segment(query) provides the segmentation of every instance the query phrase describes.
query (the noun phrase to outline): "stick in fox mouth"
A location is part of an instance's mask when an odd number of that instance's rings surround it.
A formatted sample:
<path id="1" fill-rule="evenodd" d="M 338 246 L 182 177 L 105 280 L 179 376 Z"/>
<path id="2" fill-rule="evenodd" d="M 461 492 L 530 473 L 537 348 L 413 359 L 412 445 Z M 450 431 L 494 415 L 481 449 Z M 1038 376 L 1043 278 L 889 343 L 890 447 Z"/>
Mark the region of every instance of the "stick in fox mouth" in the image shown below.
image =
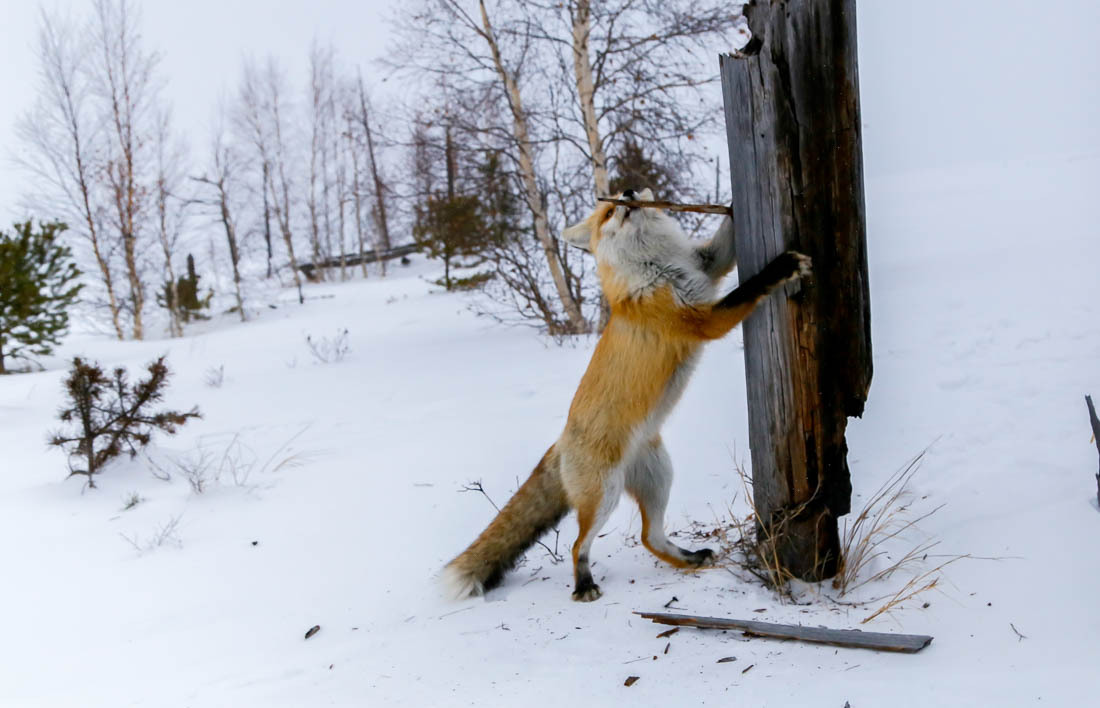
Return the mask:
<path id="1" fill-rule="evenodd" d="M 598 197 L 598 201 L 611 203 L 632 208 L 639 208 L 644 207 L 666 209 L 670 211 L 703 213 L 732 215 L 732 208 L 727 205 L 703 204 L 682 204 L 668 201 L 654 200 L 650 201 L 623 199 L 612 197 Z"/>

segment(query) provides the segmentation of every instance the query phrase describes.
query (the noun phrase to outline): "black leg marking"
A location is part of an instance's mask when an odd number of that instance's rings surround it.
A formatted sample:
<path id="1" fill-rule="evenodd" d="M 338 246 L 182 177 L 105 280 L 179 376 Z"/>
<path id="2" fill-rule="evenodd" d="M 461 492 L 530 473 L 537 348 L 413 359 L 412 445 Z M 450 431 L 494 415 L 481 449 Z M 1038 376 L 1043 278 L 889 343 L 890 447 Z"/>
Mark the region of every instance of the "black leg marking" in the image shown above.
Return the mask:
<path id="1" fill-rule="evenodd" d="M 575 601 L 588 602 L 598 599 L 602 595 L 602 591 L 593 579 L 590 570 L 587 555 L 580 555 L 577 559 L 576 570 L 575 568 L 576 582 L 575 589 L 572 596 Z"/>
<path id="2" fill-rule="evenodd" d="M 809 257 L 793 251 L 788 251 L 781 254 L 764 267 L 764 269 L 731 292 L 716 305 L 717 308 L 731 308 L 755 302 L 789 280 L 809 275 L 811 263 Z"/>
<path id="3" fill-rule="evenodd" d="M 716 555 L 712 549 L 705 548 L 690 552 L 685 552 L 685 560 L 695 566 L 699 567 L 712 564 Z"/>

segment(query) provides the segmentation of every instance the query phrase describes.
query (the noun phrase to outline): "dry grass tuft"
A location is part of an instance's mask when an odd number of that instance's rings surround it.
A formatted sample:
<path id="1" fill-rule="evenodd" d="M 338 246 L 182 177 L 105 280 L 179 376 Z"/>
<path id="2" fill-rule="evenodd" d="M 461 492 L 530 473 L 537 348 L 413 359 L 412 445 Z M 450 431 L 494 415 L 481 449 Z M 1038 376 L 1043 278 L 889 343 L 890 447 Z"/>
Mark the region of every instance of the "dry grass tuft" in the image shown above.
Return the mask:
<path id="1" fill-rule="evenodd" d="M 845 519 L 841 529 L 842 556 L 839 571 L 830 583 L 809 584 L 797 580 L 780 564 L 776 541 L 784 531 L 782 522 L 768 530 L 755 521 L 758 517 L 752 494 L 752 479 L 740 462 L 733 461 L 751 513 L 740 517 L 734 510 L 735 498 L 727 508 L 727 518 L 715 520 L 713 525 L 696 524 L 692 531 L 694 539 L 715 541 L 721 550 L 719 565 L 741 580 L 757 581 L 776 592 L 783 601 L 805 602 L 807 592 L 827 603 L 876 608 L 862 622 L 867 622 L 898 609 L 920 595 L 939 588 L 943 581 L 943 571 L 947 566 L 972 555 L 938 555 L 931 553 L 939 544 L 939 540 L 923 537 L 898 556 L 895 549 L 901 544 L 905 548 L 905 539 L 919 532 L 918 525 L 940 510 L 943 504 L 917 515 L 911 509 L 913 496 L 910 485 L 926 453 L 925 449 L 887 479 L 852 520 Z M 868 599 L 852 599 L 854 593 L 885 583 L 898 574 L 907 578 L 898 588 Z"/>

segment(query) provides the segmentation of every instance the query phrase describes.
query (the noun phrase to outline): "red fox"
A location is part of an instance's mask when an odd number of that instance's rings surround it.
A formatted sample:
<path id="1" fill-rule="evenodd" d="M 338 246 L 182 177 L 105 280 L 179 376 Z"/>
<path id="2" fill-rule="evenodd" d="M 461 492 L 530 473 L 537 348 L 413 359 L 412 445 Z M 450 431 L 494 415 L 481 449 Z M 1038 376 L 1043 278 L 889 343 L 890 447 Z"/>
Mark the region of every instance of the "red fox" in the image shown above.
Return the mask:
<path id="1" fill-rule="evenodd" d="M 589 556 L 592 543 L 625 491 L 637 501 L 642 517 L 642 543 L 655 556 L 677 567 L 699 567 L 715 557 L 710 548 L 689 551 L 672 544 L 662 527 L 672 478 L 671 462 L 659 436 L 660 427 L 683 392 L 704 342 L 722 337 L 744 319 L 769 292 L 810 272 L 810 258 L 791 250 L 779 255 L 760 272 L 721 299 L 716 298 L 717 282 L 736 265 L 732 222 L 728 217 L 708 243 L 691 244 L 675 220 L 662 210 L 600 203 L 585 220 L 563 231 L 562 236 L 569 243 L 595 254 L 599 279 L 612 313 L 573 399 L 563 433 L 544 455 L 531 475 L 478 538 L 444 568 L 443 578 L 456 598 L 480 594 L 496 586 L 519 557 L 572 508 L 578 513 L 579 536 L 572 548 L 575 585 L 573 600 L 588 602 L 603 594 L 590 573 Z M 647 188 L 637 195 L 629 189 L 620 196 L 625 199 L 653 200 Z"/>

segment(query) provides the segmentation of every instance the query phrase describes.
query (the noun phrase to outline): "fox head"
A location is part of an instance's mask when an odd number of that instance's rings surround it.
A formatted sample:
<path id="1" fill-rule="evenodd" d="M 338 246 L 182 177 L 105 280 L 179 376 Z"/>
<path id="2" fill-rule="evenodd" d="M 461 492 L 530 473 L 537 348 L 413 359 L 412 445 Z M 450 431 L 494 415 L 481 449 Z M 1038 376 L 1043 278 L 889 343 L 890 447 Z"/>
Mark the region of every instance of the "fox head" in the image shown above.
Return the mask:
<path id="1" fill-rule="evenodd" d="M 592 253 L 596 258 L 598 274 L 604 294 L 611 303 L 643 294 L 667 279 L 669 273 L 690 273 L 697 270 L 691 244 L 677 221 L 663 209 L 648 207 L 629 207 L 599 201 L 594 210 L 587 218 L 563 231 L 561 236 L 566 242 Z M 627 189 L 618 197 L 627 200 L 653 201 L 653 193 L 649 188 L 636 192 Z"/>
<path id="2" fill-rule="evenodd" d="M 585 219 L 563 230 L 562 237 L 567 243 L 597 255 L 614 245 L 626 247 L 631 243 L 637 243 L 646 233 L 665 230 L 666 225 L 677 230 L 676 222 L 662 210 L 651 208 L 630 207 L 599 201 L 593 212 Z M 653 192 L 647 188 L 637 193 L 628 189 L 615 198 L 653 201 Z"/>

